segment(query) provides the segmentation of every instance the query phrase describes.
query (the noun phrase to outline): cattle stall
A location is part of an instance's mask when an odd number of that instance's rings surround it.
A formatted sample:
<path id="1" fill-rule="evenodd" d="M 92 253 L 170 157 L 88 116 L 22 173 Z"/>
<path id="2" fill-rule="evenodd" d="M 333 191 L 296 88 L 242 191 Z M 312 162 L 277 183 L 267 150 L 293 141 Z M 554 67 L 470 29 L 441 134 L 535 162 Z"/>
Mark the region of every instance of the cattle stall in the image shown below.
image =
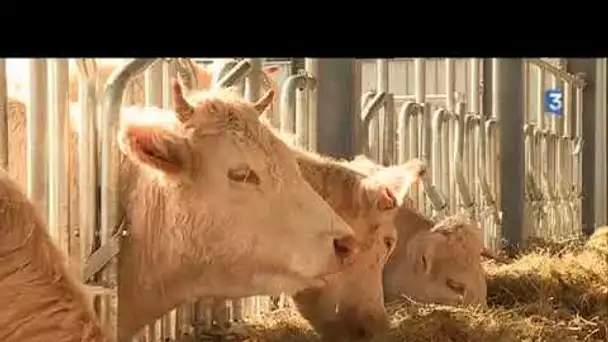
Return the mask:
<path id="1" fill-rule="evenodd" d="M 5 168 L 12 166 L 9 144 L 25 144 L 27 149 L 25 170 L 17 170 L 30 196 L 43 208 L 52 236 L 73 260 L 94 293 L 96 309 L 104 323 L 115 326 L 118 321 L 116 310 L 119 300 L 116 295 L 117 279 L 115 267 L 121 235 L 129 233 L 121 225 L 121 215 L 118 211 L 117 172 L 119 153 L 115 142 L 118 106 L 135 103 L 136 95 L 143 92 L 146 104 L 167 108 L 172 106 L 170 79 L 179 76 L 185 86 L 197 88 L 192 63 L 206 64 L 208 59 L 136 59 L 127 62 L 110 76 L 105 84 L 99 83 L 97 61 L 91 59 L 32 59 L 27 61 L 28 89 L 20 99 L 13 99 L 7 59 L 0 59 L 0 160 Z M 354 154 L 363 154 L 384 165 L 402 163 L 413 157 L 422 157 L 428 162 L 431 172 L 411 194 L 416 205 L 428 215 L 439 218 L 463 211 L 481 224 L 487 247 L 498 249 L 504 235 L 501 172 L 501 135 L 504 121 L 497 113 L 504 111 L 507 92 L 500 89 L 502 75 L 497 61 L 477 59 L 397 58 L 351 61 L 356 72 L 348 90 L 355 89 L 352 103 L 332 104 L 350 108 L 354 114 L 341 129 L 348 132 Z M 521 152 L 524 168 L 522 185 L 524 236 L 570 236 L 580 234 L 583 186 L 583 98 L 586 84 L 583 76 L 569 72 L 563 59 L 526 59 L 521 61 L 521 149 L 514 148 L 512 153 Z M 322 112 L 327 98 L 319 84 L 336 75 L 319 74 L 321 59 L 305 59 L 302 70 L 292 70 L 293 60 L 238 59 L 226 64 L 213 81 L 224 86 L 235 85 L 249 100 L 256 100 L 268 85 L 261 72 L 262 65 L 279 65 L 280 70 L 272 80 L 278 84 L 280 92 L 266 114 L 269 122 L 300 147 L 323 152 L 320 131 L 330 113 Z M 289 299 L 260 296 L 242 299 L 206 298 L 182 305 L 142 331 L 133 341 L 158 341 L 177 340 L 185 334 L 238 334 L 239 322 L 276 308 L 289 305 Z M 78 74 L 78 107 L 82 114 L 78 123 L 79 137 L 76 142 L 70 136 L 68 85 L 71 70 Z M 10 121 L 18 115 L 26 115 L 27 141 L 10 141 L 9 134 L 16 124 Z M 545 100 L 552 89 L 561 89 L 561 96 Z M 562 108 L 547 116 L 547 103 Z M 76 190 L 67 186 L 76 176 L 78 180 Z"/>

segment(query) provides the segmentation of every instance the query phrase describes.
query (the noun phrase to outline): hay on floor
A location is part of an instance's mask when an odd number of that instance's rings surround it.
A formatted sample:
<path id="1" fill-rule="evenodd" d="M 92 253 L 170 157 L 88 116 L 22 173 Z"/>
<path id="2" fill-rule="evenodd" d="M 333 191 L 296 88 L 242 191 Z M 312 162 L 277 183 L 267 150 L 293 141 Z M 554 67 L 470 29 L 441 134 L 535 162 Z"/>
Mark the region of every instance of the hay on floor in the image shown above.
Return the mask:
<path id="1" fill-rule="evenodd" d="M 444 306 L 416 304 L 406 299 L 388 305 L 393 327 L 386 333 L 375 338 L 374 342 L 420 341 L 431 342 L 493 341 L 506 342 L 533 341 L 608 341 L 608 227 L 599 230 L 586 243 L 574 242 L 552 244 L 550 248 L 535 246 L 527 253 L 501 265 L 490 263 L 486 265 L 488 276 L 488 297 L 489 309 L 475 308 L 459 308 Z M 248 327 L 246 341 L 265 341 L 269 342 L 288 341 L 301 342 L 320 341 L 308 323 L 295 312 L 288 310 L 282 310 L 266 316 Z"/>

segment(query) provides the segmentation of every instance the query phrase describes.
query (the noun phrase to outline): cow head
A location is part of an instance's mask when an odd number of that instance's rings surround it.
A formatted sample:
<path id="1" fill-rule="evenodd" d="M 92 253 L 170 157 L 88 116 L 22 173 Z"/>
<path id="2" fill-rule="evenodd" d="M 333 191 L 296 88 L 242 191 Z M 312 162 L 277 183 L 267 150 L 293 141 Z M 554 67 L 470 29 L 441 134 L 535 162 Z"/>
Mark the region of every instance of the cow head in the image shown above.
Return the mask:
<path id="1" fill-rule="evenodd" d="M 140 170 L 138 182 L 147 182 L 150 186 L 132 194 L 131 204 L 145 206 L 155 201 L 163 201 L 164 208 L 153 213 L 132 211 L 134 226 L 154 226 L 156 236 L 147 235 L 163 246 L 154 256 L 152 251 L 140 253 L 158 269 L 174 267 L 200 269 L 199 286 L 205 289 L 193 292 L 210 295 L 239 296 L 285 292 L 291 293 L 302 288 L 322 284 L 319 277 L 338 270 L 351 259 L 356 250 L 353 232 L 311 188 L 302 177 L 294 157 L 289 148 L 258 120 L 259 108 L 264 107 L 273 94 L 271 90 L 258 104 L 251 104 L 229 89 L 219 89 L 193 94 L 189 100 L 185 98 L 177 80 L 173 85 L 174 111 L 148 109 L 146 113 L 123 111 L 119 140 L 121 150 Z M 164 199 L 153 197 L 157 187 L 164 192 Z M 168 265 L 177 258 L 181 265 Z M 211 274 L 217 277 L 212 283 L 209 279 Z M 135 228 L 133 238 L 138 238 Z"/>
<path id="2" fill-rule="evenodd" d="M 394 249 L 397 239 L 394 220 L 402 201 L 411 185 L 419 180 L 425 169 L 423 163 L 415 161 L 385 169 L 367 178 L 343 164 L 331 161 L 324 161 L 300 154 L 298 160 L 304 176 L 313 187 L 353 229 L 361 243 L 361 251 L 353 264 L 341 273 L 331 276 L 325 286 L 301 291 L 294 296 L 294 300 L 300 312 L 327 341 L 358 341 L 370 339 L 377 333 L 387 327 L 388 322 L 384 306 L 382 283 L 382 272 L 384 265 Z"/>
<path id="3" fill-rule="evenodd" d="M 481 262 L 481 253 L 483 246 L 480 229 L 464 218 L 459 216 L 452 216 L 441 221 L 428 231 L 421 230 L 413 234 L 405 243 L 402 248 L 398 249 L 392 257 L 394 261 L 385 271 L 384 283 L 386 300 L 390 301 L 404 295 L 420 302 L 450 305 L 479 305 L 486 306 L 486 298 L 487 290 L 485 274 Z"/>

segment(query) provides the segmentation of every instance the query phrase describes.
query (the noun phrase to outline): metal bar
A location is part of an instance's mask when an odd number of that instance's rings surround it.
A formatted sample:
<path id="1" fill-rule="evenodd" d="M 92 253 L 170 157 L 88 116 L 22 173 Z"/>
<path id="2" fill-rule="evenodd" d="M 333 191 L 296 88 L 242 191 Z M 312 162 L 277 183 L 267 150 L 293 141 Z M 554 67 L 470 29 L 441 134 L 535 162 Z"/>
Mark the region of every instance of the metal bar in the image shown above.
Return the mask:
<path id="1" fill-rule="evenodd" d="M 607 97 L 604 95 L 608 93 L 607 75 L 608 71 L 607 58 L 599 58 L 597 61 L 597 69 L 596 90 L 597 94 L 605 94 L 596 98 L 597 104 L 597 123 L 595 132 L 596 150 L 596 204 L 595 221 L 596 227 L 608 225 L 608 166 L 606 152 L 608 148 L 606 133 L 608 130 L 607 107 Z"/>
<path id="2" fill-rule="evenodd" d="M 0 58 L 0 167 L 4 170 L 8 171 L 8 146 L 9 142 L 8 137 L 8 102 L 6 74 L 6 63 L 5 59 Z"/>
<path id="3" fill-rule="evenodd" d="M 463 167 L 464 157 L 464 142 L 466 131 L 466 105 L 462 102 L 458 102 L 456 111 L 457 120 L 455 139 L 454 145 L 456 146 L 453 161 L 455 168 L 454 178 L 455 178 L 461 205 L 464 209 L 469 209 L 473 204 L 468 186 L 466 181 Z"/>
<path id="4" fill-rule="evenodd" d="M 361 114 L 361 125 L 360 132 L 362 136 L 360 138 L 360 142 L 361 144 L 358 149 L 359 153 L 368 154 L 370 153 L 370 138 L 368 134 L 372 121 L 377 115 L 380 109 L 384 104 L 386 100 L 388 94 L 383 92 L 382 93 L 378 93 L 371 99 L 367 102 Z"/>
<path id="5" fill-rule="evenodd" d="M 97 222 L 98 205 L 97 200 L 97 177 L 98 141 L 96 133 L 97 103 L 97 85 L 96 81 L 97 67 L 94 59 L 78 59 L 76 63 L 78 70 L 79 81 L 80 117 L 78 130 L 79 134 L 78 143 L 78 159 L 79 163 L 78 174 L 78 196 L 79 200 L 78 207 L 78 219 L 81 253 L 81 262 L 85 265 L 89 256 L 93 251 L 94 232 L 98 231 Z"/>
<path id="6" fill-rule="evenodd" d="M 30 102 L 27 108 L 27 117 L 26 121 L 27 133 L 27 162 L 26 166 L 27 174 L 27 193 L 29 198 L 39 205 L 41 210 L 48 223 L 47 192 L 48 187 L 47 122 L 47 63 L 45 59 L 30 59 Z"/>
<path id="7" fill-rule="evenodd" d="M 581 181 L 582 202 L 580 215 L 582 231 L 585 235 L 591 235 L 595 229 L 595 191 L 596 186 L 595 181 L 595 135 L 596 117 L 602 114 L 597 112 L 598 108 L 596 102 L 598 97 L 605 97 L 606 93 L 600 94 L 596 86 L 597 80 L 597 60 L 590 58 L 575 58 L 568 60 L 569 71 L 574 74 L 579 74 L 579 78 L 584 78 L 586 82 L 586 87 L 583 91 L 579 84 L 577 92 L 578 98 L 574 99 L 578 102 L 577 137 L 584 140 L 581 151 L 582 155 L 582 160 L 580 163 L 581 172 L 578 176 Z"/>
<path id="8" fill-rule="evenodd" d="M 519 59 L 497 59 L 495 79 L 496 105 L 496 113 L 500 121 L 500 144 L 501 204 L 503 227 L 509 227 L 503 230 L 503 236 L 509 245 L 515 246 L 520 244 L 522 239 L 524 211 L 523 205 L 524 199 L 524 148 L 523 144 L 524 138 L 523 134 L 524 114 L 525 108 L 524 104 L 523 79 L 523 61 Z"/>
<path id="9" fill-rule="evenodd" d="M 315 83 L 315 87 L 310 88 L 308 92 L 308 100 L 309 105 L 308 112 L 309 140 L 309 148 L 313 150 L 313 151 L 317 149 L 317 128 L 316 130 L 318 119 L 318 93 L 317 88 Z M 305 68 L 310 77 L 316 80 L 318 79 L 319 67 L 319 60 L 315 58 L 305 58 Z"/>
<path id="10" fill-rule="evenodd" d="M 380 108 L 377 114 L 370 123 L 370 132 L 369 139 L 371 144 L 377 146 L 372 149 L 372 156 L 382 164 L 386 165 L 387 162 L 386 157 L 386 132 L 391 129 L 387 125 L 387 116 L 392 114 L 387 113 L 386 108 Z M 377 91 L 380 93 L 389 93 L 389 61 L 386 59 L 377 59 Z M 389 144 L 393 142 L 388 141 Z"/>
<path id="11" fill-rule="evenodd" d="M 68 157 L 70 129 L 68 111 L 68 91 L 69 87 L 68 72 L 68 59 L 51 59 L 49 65 L 50 69 L 49 78 L 49 132 L 48 150 L 49 156 L 49 226 L 50 233 L 64 250 L 69 250 L 69 221 L 68 217 L 69 199 L 69 186 L 69 172 Z"/>
<path id="12" fill-rule="evenodd" d="M 570 74 L 565 69 L 559 68 L 552 64 L 544 60 L 540 59 L 528 59 L 527 62 L 535 65 L 542 69 L 547 70 L 553 75 L 558 76 L 567 81 L 571 82 L 575 85 L 579 87 L 584 87 L 587 81 L 582 77 Z M 568 60 L 568 66 L 570 63 Z"/>
<path id="13" fill-rule="evenodd" d="M 114 230 L 120 221 L 118 192 L 120 188 L 118 173 L 118 168 L 120 164 L 120 155 L 115 137 L 118 132 L 118 126 L 124 90 L 129 80 L 142 72 L 156 61 L 156 59 L 134 59 L 114 71 L 108 79 L 104 92 L 102 121 L 101 160 L 101 217 L 100 232 L 102 245 L 106 243 L 112 238 Z M 112 314 L 107 306 L 99 315 L 110 325 L 111 329 L 117 332 L 116 326 L 109 321 Z M 107 281 L 117 277 L 110 270 L 105 277 Z M 120 301 L 117 309 L 120 313 Z M 117 321 L 120 325 L 120 316 Z"/>
<path id="14" fill-rule="evenodd" d="M 443 176 L 444 172 L 448 165 L 444 163 L 444 158 L 443 158 L 445 151 L 442 151 L 442 140 L 444 140 L 447 132 L 446 128 L 449 118 L 449 113 L 444 109 L 439 109 L 434 112 L 432 123 L 432 128 L 433 132 L 432 136 L 433 140 L 432 165 L 432 184 L 439 184 L 441 190 L 445 191 L 445 180 Z M 442 215 L 447 205 L 445 199 L 445 195 L 442 195 L 439 190 L 434 189 L 434 192 L 429 197 L 437 215 Z M 430 191 L 426 191 L 428 196 L 429 192 Z"/>
<path id="15" fill-rule="evenodd" d="M 213 86 L 216 87 L 229 87 L 241 83 L 246 77 L 250 71 L 252 67 L 248 60 L 242 60 L 237 63 L 234 67 L 220 78 Z"/>
<path id="16" fill-rule="evenodd" d="M 283 85 L 281 95 L 280 118 L 280 130 L 284 133 L 293 134 L 295 140 L 291 143 L 296 143 L 298 139 L 297 134 L 297 128 L 296 121 L 298 120 L 297 116 L 296 89 L 304 89 L 307 87 L 308 79 L 306 74 L 299 74 L 297 75 L 292 75 L 286 79 Z"/>
<path id="17" fill-rule="evenodd" d="M 317 132 L 318 152 L 330 156 L 350 159 L 354 155 L 356 146 L 352 134 L 357 124 L 356 120 L 361 90 L 359 84 L 360 80 L 360 67 L 355 59 L 328 59 L 319 59 L 319 72 L 317 84 L 318 90 L 318 113 L 322 113 L 318 118 Z"/>
<path id="18" fill-rule="evenodd" d="M 163 106 L 163 92 L 162 88 L 163 84 L 162 78 L 163 74 L 162 73 L 163 65 L 162 60 L 158 60 L 146 70 L 144 74 L 145 94 L 145 102 L 146 106 L 152 106 L 160 108 L 164 107 Z"/>
<path id="19" fill-rule="evenodd" d="M 426 61 L 422 58 L 417 58 L 414 60 L 415 84 L 415 98 L 416 102 L 421 104 L 426 102 Z"/>

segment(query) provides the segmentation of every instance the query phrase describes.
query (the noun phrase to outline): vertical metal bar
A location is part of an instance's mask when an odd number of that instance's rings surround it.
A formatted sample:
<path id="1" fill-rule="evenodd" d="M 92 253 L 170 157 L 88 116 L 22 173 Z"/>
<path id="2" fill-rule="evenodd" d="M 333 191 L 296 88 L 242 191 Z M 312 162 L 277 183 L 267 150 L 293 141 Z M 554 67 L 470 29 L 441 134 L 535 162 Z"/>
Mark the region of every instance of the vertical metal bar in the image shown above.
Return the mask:
<path id="1" fill-rule="evenodd" d="M 424 120 L 427 120 L 427 114 L 430 115 L 430 110 L 425 109 L 424 106 L 426 103 L 426 61 L 422 58 L 414 58 L 415 90 L 415 102 L 422 106 L 419 114 L 413 117 L 413 122 L 411 127 L 417 131 L 420 138 L 419 148 L 416 152 L 417 156 L 425 159 L 430 157 L 425 153 L 430 149 L 427 145 L 429 141 L 426 137 L 427 127 L 430 131 L 430 124 L 428 128 Z M 419 191 L 417 188 L 412 190 L 412 197 L 417 198 L 419 207 L 424 208 L 425 206 L 425 196 L 423 191 Z"/>
<path id="2" fill-rule="evenodd" d="M 0 58 L 0 166 L 3 170 L 8 171 L 8 124 L 8 103 L 7 92 L 6 69 L 6 63 L 5 59 Z"/>
<path id="3" fill-rule="evenodd" d="M 309 139 L 309 128 L 308 124 L 309 120 L 308 104 L 308 96 L 309 84 L 308 79 L 305 83 L 305 87 L 295 89 L 296 105 L 296 142 L 299 147 L 307 148 L 309 144 L 308 137 Z"/>
<path id="4" fill-rule="evenodd" d="M 162 335 L 164 339 L 174 341 L 178 340 L 182 333 L 181 326 L 181 320 L 185 304 L 172 310 L 163 318 Z M 162 63 L 162 79 L 163 83 L 162 88 L 162 101 L 164 109 L 170 109 L 173 105 L 173 100 L 171 83 L 173 78 L 178 75 L 178 71 L 169 63 Z M 183 79 L 189 79 L 190 83 L 191 89 L 196 89 L 197 82 L 196 78 L 196 74 L 191 75 L 184 73 L 184 75 L 179 75 Z M 184 60 L 184 64 L 188 62 Z"/>
<path id="5" fill-rule="evenodd" d="M 499 123 L 497 113 L 499 107 L 497 99 L 498 97 L 498 66 L 497 59 L 492 59 L 492 118 L 495 120 L 491 120 L 486 127 L 486 132 L 488 137 L 492 137 L 492 143 L 489 149 L 489 154 L 488 159 L 493 169 L 492 176 L 493 188 L 495 195 L 495 199 L 499 207 L 502 208 L 501 202 L 502 198 L 501 191 L 502 190 L 501 183 L 501 169 L 498 167 L 501 144 L 500 146 L 499 127 L 498 129 Z"/>
<path id="6" fill-rule="evenodd" d="M 509 245 L 519 245 L 522 240 L 524 188 L 524 150 L 523 143 L 524 139 L 523 132 L 524 115 L 523 68 L 524 61 L 520 59 L 498 59 L 495 82 L 497 116 L 500 120 L 500 143 L 501 203 L 503 214 L 503 226 L 508 228 L 503 230 L 504 237 Z"/>
<path id="7" fill-rule="evenodd" d="M 387 112 L 386 107 L 382 107 L 379 111 L 375 118 L 372 119 L 372 123 L 370 126 L 373 131 L 373 136 L 370 134 L 370 140 L 377 146 L 371 151 L 374 151 L 376 160 L 382 164 L 386 164 L 385 156 L 386 152 L 385 139 L 384 133 L 386 128 L 387 120 L 387 115 L 391 115 Z M 377 59 L 377 92 L 389 92 L 389 61 L 386 59 Z"/>
<path id="8" fill-rule="evenodd" d="M 317 150 L 317 135 L 318 107 L 318 92 L 316 86 L 308 90 L 308 99 L 309 103 L 308 114 L 309 138 L 309 148 L 314 151 Z M 309 75 L 317 80 L 318 80 L 319 66 L 319 60 L 315 58 L 305 58 L 305 68 Z"/>
<path id="9" fill-rule="evenodd" d="M 97 171 L 98 141 L 96 133 L 97 106 L 96 63 L 92 60 L 81 59 L 77 62 L 79 78 L 80 117 L 78 130 L 79 134 L 78 143 L 78 196 L 79 200 L 78 207 L 78 224 L 80 231 L 81 262 L 84 264 L 93 250 L 94 232 L 98 231 L 97 222 L 98 207 L 97 198 Z"/>
<path id="10" fill-rule="evenodd" d="M 318 118 L 317 132 L 318 146 L 318 152 L 324 154 L 335 157 L 350 158 L 354 156 L 355 148 L 352 132 L 357 124 L 356 120 L 359 107 L 357 104 L 360 100 L 360 71 L 354 59 L 331 59 L 319 59 L 318 92 L 318 113 L 323 113 Z"/>
<path id="11" fill-rule="evenodd" d="M 48 89 L 49 93 L 49 139 L 48 143 L 49 163 L 49 230 L 52 235 L 64 251 L 69 249 L 69 231 L 68 222 L 69 188 L 68 157 L 69 141 L 70 131 L 68 111 L 68 59 L 54 59 L 49 62 L 50 80 Z"/>
<path id="12" fill-rule="evenodd" d="M 173 104 L 173 100 L 171 83 L 173 78 L 179 75 L 176 69 L 172 67 L 169 63 L 163 63 L 163 85 L 162 89 L 163 93 L 163 104 L 166 109 L 172 108 Z"/>
<path id="13" fill-rule="evenodd" d="M 469 61 L 470 66 L 469 73 L 469 86 L 470 90 L 469 97 L 469 104 L 470 112 L 477 114 L 480 112 L 480 103 L 479 84 L 480 78 L 479 65 L 480 60 L 476 58 L 471 58 Z"/>
<path id="14" fill-rule="evenodd" d="M 251 102 L 257 101 L 261 95 L 262 89 L 261 77 L 263 72 L 262 67 L 263 62 L 262 59 L 256 58 L 251 58 L 246 60 L 250 63 L 251 69 L 245 81 L 245 97 Z M 243 299 L 236 299 L 232 300 L 233 318 L 235 321 L 242 322 L 246 314 L 245 311 L 249 311 L 253 307 L 257 306 L 256 304 L 261 298 L 259 296 Z M 303 111 L 300 115 L 307 115 Z"/>
<path id="15" fill-rule="evenodd" d="M 30 102 L 27 109 L 27 192 L 29 197 L 38 204 L 48 223 L 47 192 L 48 187 L 47 124 L 47 64 L 45 59 L 30 59 Z"/>
<path id="16" fill-rule="evenodd" d="M 162 78 L 163 74 L 163 64 L 161 60 L 159 60 L 153 64 L 144 72 L 145 106 L 163 107 L 163 82 Z M 162 320 L 157 320 L 147 326 L 147 331 L 148 335 L 153 341 L 160 340 L 160 336 L 162 333 Z"/>
<path id="17" fill-rule="evenodd" d="M 119 203 L 120 199 L 118 193 L 120 187 L 118 175 L 118 168 L 120 164 L 120 153 L 117 146 L 116 138 L 124 91 L 129 80 L 156 61 L 155 59 L 134 59 L 114 71 L 108 78 L 104 92 L 101 132 L 102 136 L 101 143 L 101 217 L 100 235 L 102 244 L 109 241 L 120 221 Z M 114 320 L 114 314 L 109 306 L 115 300 L 109 300 L 104 303 L 99 316 L 114 333 L 118 331 Z M 110 269 L 104 273 L 104 281 L 115 282 L 117 277 L 115 270 Z M 117 264 L 113 261 L 105 267 L 112 267 Z M 120 312 L 120 302 L 118 302 L 118 312 Z M 120 316 L 117 321 L 120 325 Z M 119 336 L 119 340 L 125 338 Z M 118 278 L 118 287 L 120 283 Z"/>
<path id="18" fill-rule="evenodd" d="M 454 96 L 455 90 L 455 60 L 448 58 L 445 61 L 446 83 L 446 107 L 450 112 L 454 112 L 455 108 L 455 100 Z"/>
<path id="19" fill-rule="evenodd" d="M 493 99 L 492 97 L 493 75 L 492 59 L 487 58 L 482 61 L 482 88 L 481 86 L 482 94 L 482 106 L 481 110 L 483 115 L 486 117 L 493 117 L 492 106 Z"/>
<path id="20" fill-rule="evenodd" d="M 570 72 L 575 74 L 580 73 L 584 73 L 587 85 L 582 97 L 582 113 L 579 113 L 581 120 L 579 123 L 581 127 L 579 136 L 585 140 L 582 146 L 582 174 L 580 175 L 582 180 L 582 189 L 583 196 L 582 201 L 581 220 L 583 233 L 590 236 L 595 230 L 595 169 L 595 131 L 597 112 L 596 100 L 598 96 L 606 97 L 606 93 L 600 94 L 597 88 L 597 67 L 597 60 L 592 58 L 574 58 L 568 60 L 568 67 Z"/>
<path id="21" fill-rule="evenodd" d="M 163 74 L 163 63 L 159 60 L 151 66 L 145 72 L 144 85 L 145 83 L 145 102 L 147 106 L 153 106 L 157 107 L 162 108 L 163 104 L 163 88 L 162 90 L 163 82 L 162 78 Z"/>
<path id="22" fill-rule="evenodd" d="M 606 151 L 608 149 L 606 133 L 608 130 L 607 107 L 607 96 L 608 90 L 607 77 L 608 67 L 606 58 L 598 58 L 597 65 L 596 93 L 599 95 L 596 97 L 597 105 L 597 123 L 595 132 L 596 150 L 596 200 L 596 212 L 595 221 L 596 227 L 608 225 L 608 169 Z"/>
<path id="23" fill-rule="evenodd" d="M 455 165 L 452 158 L 456 152 L 455 146 L 456 136 L 457 119 L 456 118 L 455 88 L 456 76 L 455 63 L 454 59 L 447 58 L 445 63 L 446 81 L 446 107 L 450 113 L 449 116 L 447 126 L 447 155 L 447 172 L 449 176 L 449 189 L 447 198 L 449 202 L 449 211 L 453 213 L 457 210 L 458 196 L 457 198 L 456 182 L 454 177 L 455 171 Z"/>

